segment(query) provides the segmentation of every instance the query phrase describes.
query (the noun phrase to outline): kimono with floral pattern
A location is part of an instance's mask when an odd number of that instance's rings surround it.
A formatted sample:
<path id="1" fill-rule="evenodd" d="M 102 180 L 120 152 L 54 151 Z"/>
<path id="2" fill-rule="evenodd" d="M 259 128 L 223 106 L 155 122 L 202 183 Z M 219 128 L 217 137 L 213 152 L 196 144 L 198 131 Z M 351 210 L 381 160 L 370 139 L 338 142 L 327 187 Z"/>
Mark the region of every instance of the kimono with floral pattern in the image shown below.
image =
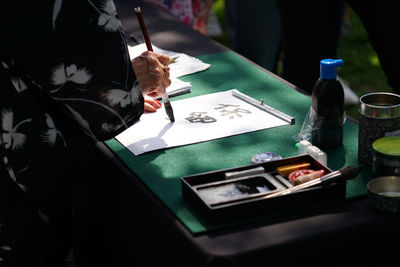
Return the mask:
<path id="1" fill-rule="evenodd" d="M 112 0 L 0 0 L 0 266 L 47 266 L 45 251 L 51 251 L 45 245 L 47 241 L 42 239 L 41 225 L 51 224 L 51 215 L 54 210 L 68 208 L 74 183 L 85 167 L 85 163 L 97 140 L 105 140 L 113 137 L 137 121 L 143 112 L 143 98 L 131 65 L 121 25 Z"/>
<path id="2" fill-rule="evenodd" d="M 200 32 L 203 34 L 207 34 L 207 30 L 208 20 L 213 4 L 213 0 L 145 0 L 151 2 L 167 10 L 181 21 L 187 25 Z"/>

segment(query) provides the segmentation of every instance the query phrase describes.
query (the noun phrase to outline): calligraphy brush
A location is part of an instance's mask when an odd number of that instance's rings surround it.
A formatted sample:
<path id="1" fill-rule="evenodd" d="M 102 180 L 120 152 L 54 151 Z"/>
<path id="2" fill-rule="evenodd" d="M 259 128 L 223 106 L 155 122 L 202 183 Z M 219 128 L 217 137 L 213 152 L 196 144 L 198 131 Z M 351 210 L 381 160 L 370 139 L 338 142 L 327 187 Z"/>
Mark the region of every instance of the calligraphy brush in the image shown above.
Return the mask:
<path id="1" fill-rule="evenodd" d="M 145 24 L 143 15 L 141 11 L 140 7 L 138 7 L 134 9 L 136 13 L 138 20 L 146 46 L 148 51 L 153 51 L 153 50 L 149 35 Z M 168 94 L 166 92 L 161 96 L 163 101 L 164 105 L 167 115 L 171 122 L 174 122 L 175 120 L 172 107 L 168 97 Z"/>
<path id="2" fill-rule="evenodd" d="M 278 196 L 286 195 L 297 191 L 303 189 L 310 187 L 310 186 L 326 184 L 336 182 L 343 181 L 354 178 L 357 176 L 361 169 L 361 167 L 357 166 L 349 166 L 336 171 L 332 172 L 319 178 L 306 182 L 296 186 L 267 195 L 262 198 L 270 198 Z"/>

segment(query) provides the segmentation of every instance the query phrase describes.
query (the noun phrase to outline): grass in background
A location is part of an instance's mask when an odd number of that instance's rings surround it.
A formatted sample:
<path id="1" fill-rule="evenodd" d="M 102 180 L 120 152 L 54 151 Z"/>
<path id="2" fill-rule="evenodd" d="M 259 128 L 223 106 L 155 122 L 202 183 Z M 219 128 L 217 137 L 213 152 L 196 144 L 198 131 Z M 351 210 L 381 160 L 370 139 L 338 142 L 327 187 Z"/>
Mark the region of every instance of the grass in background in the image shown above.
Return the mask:
<path id="1" fill-rule="evenodd" d="M 221 26 L 223 30 L 223 34 L 219 36 L 213 37 L 213 39 L 222 44 L 228 47 L 231 47 L 229 37 L 226 31 L 226 26 L 225 7 L 225 0 L 214 0 L 213 9 L 213 11 L 217 17 Z"/>
<path id="2" fill-rule="evenodd" d="M 339 69 L 338 74 L 340 77 L 349 82 L 349 87 L 359 96 L 372 92 L 381 91 L 391 92 L 392 90 L 386 81 L 386 77 L 382 69 L 376 53 L 370 43 L 366 31 L 359 18 L 351 9 L 349 14 L 350 22 L 350 30 L 349 34 L 342 37 L 339 44 L 338 53 L 338 58 L 342 58 L 344 61 L 344 66 Z M 346 113 L 354 118 L 358 119 L 358 105 L 345 107 Z"/>
<path id="3" fill-rule="evenodd" d="M 391 89 L 386 82 L 386 77 L 381 68 L 379 60 L 369 41 L 367 34 L 361 22 L 356 14 L 352 11 L 350 11 L 350 30 L 349 34 L 342 37 L 339 44 L 338 57 L 344 59 L 345 65 L 339 69 L 339 75 L 344 79 L 350 82 L 352 89 L 362 94 L 374 91 L 391 91 Z"/>
<path id="4" fill-rule="evenodd" d="M 349 83 L 349 87 L 359 96 L 372 92 L 381 91 L 391 92 L 392 90 L 388 85 L 386 81 L 386 77 L 382 70 L 377 56 L 370 43 L 365 29 L 357 15 L 350 9 L 349 16 L 350 23 L 348 35 L 343 35 L 339 43 L 338 52 L 338 58 L 344 59 L 344 66 L 338 70 L 338 75 L 343 79 Z M 230 48 L 230 41 L 226 31 L 225 9 L 224 11 L 225 0 L 215 0 L 213 10 L 218 18 L 224 33 L 220 36 L 213 38 L 217 41 Z M 353 118 L 358 119 L 358 105 L 345 106 L 346 113 Z"/>

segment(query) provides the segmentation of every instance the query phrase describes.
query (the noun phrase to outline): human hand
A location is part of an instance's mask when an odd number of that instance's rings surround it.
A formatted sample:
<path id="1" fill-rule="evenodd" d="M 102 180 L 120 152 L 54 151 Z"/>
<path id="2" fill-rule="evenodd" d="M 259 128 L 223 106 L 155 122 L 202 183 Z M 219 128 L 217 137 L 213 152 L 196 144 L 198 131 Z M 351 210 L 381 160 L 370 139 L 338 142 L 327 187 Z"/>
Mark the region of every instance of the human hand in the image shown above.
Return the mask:
<path id="1" fill-rule="evenodd" d="M 145 99 L 144 108 L 145 112 L 153 112 L 157 111 L 157 109 L 161 107 L 161 103 L 156 99 L 153 98 L 146 95 L 144 95 L 144 101 Z"/>
<path id="2" fill-rule="evenodd" d="M 169 57 L 165 55 L 160 54 L 150 51 L 146 51 L 136 58 L 132 60 L 132 65 L 136 75 L 143 95 L 147 95 L 151 97 L 157 97 L 165 93 L 166 88 L 171 84 L 171 80 L 169 78 L 169 70 L 168 66 L 169 62 Z"/>

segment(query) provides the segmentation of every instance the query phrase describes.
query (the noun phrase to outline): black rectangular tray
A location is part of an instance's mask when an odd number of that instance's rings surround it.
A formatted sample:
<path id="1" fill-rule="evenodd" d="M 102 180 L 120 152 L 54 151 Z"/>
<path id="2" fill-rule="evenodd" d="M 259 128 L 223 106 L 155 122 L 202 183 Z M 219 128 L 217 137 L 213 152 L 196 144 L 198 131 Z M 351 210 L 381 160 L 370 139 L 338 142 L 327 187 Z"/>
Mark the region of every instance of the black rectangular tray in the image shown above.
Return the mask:
<path id="1" fill-rule="evenodd" d="M 277 167 L 306 162 L 311 164 L 310 168 L 316 170 L 324 169 L 326 175 L 332 171 L 309 155 L 302 155 L 264 163 L 253 164 L 240 167 L 221 170 L 203 173 L 187 176 L 181 178 L 183 197 L 192 204 L 197 209 L 204 213 L 208 219 L 215 220 L 226 220 L 230 218 L 243 218 L 243 216 L 258 216 L 270 213 L 289 210 L 308 205 L 312 205 L 339 200 L 345 199 L 346 182 L 337 183 L 320 186 L 316 186 L 305 189 L 286 195 L 266 199 L 262 197 L 267 194 L 288 188 L 290 182 L 276 171 Z M 239 172 L 256 168 L 260 166 L 264 168 L 265 172 L 227 179 L 225 173 Z M 242 188 L 246 188 L 246 194 L 241 194 Z M 266 193 L 260 193 L 258 188 L 261 188 Z M 221 192 L 229 192 L 229 194 L 221 194 Z"/>

